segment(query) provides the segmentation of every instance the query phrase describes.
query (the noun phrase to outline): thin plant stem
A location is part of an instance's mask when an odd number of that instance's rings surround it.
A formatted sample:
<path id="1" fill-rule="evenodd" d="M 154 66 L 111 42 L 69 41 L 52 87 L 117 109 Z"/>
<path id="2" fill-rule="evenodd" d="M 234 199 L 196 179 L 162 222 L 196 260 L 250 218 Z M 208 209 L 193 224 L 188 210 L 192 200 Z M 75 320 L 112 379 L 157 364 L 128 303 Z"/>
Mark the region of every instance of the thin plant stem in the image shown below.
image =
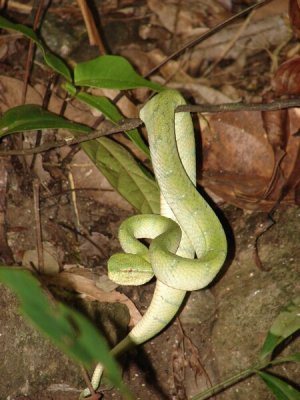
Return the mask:
<path id="1" fill-rule="evenodd" d="M 281 364 L 287 362 L 293 362 L 287 357 L 281 357 L 274 360 L 266 360 L 258 362 L 257 364 L 246 369 L 232 376 L 220 383 L 215 385 L 200 393 L 192 397 L 190 400 L 205 400 L 222 391 L 247 378 L 251 376 L 257 372 L 257 371 L 265 369 L 265 368 Z"/>
<path id="2" fill-rule="evenodd" d="M 221 391 L 245 379 L 254 374 L 257 368 L 251 367 L 247 369 L 240 372 L 235 375 L 232 376 L 226 380 L 200 393 L 192 397 L 190 400 L 203 400 L 208 399 L 212 396 Z"/>

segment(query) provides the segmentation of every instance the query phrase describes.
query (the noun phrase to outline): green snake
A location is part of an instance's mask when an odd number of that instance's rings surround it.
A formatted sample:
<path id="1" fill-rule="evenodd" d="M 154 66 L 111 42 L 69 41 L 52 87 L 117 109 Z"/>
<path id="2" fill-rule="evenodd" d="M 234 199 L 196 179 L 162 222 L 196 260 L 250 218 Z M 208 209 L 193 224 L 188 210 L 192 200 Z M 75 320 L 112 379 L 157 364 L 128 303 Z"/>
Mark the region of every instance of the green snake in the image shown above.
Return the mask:
<path id="1" fill-rule="evenodd" d="M 196 189 L 196 164 L 194 131 L 191 116 L 187 113 L 174 113 L 177 106 L 187 104 L 181 94 L 174 90 L 164 90 L 154 97 L 141 109 L 140 116 L 147 129 L 153 169 L 161 192 L 161 215 L 147 214 L 130 217 L 121 224 L 119 231 L 119 241 L 125 253 L 113 255 L 108 262 L 109 277 L 118 284 L 140 285 L 150 280 L 154 275 L 157 280 L 151 304 L 143 317 L 125 338 L 112 350 L 112 354 L 117 355 L 129 347 L 143 343 L 155 336 L 166 327 L 178 311 L 185 297 L 186 292 L 204 288 L 213 280 L 223 265 L 227 252 L 227 242 L 221 223 L 214 212 Z M 103 368 L 98 364 L 93 375 L 92 384 L 95 389 L 99 386 Z M 139 239 L 152 239 L 148 248 Z M 89 393 L 86 388 L 85 395 Z"/>

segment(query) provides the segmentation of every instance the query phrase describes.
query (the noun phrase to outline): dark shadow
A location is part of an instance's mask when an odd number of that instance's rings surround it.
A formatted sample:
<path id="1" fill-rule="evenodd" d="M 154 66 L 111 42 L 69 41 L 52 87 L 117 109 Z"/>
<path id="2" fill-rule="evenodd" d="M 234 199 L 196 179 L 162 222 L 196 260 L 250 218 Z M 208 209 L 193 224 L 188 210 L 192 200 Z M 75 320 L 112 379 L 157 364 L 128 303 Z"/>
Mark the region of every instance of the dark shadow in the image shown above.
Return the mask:
<path id="1" fill-rule="evenodd" d="M 277 346 L 273 352 L 272 357 L 272 359 L 274 359 L 279 356 L 282 351 L 293 342 L 297 339 L 300 338 L 300 329 L 299 329 L 291 335 L 285 340 Z"/>
<path id="2" fill-rule="evenodd" d="M 117 343 L 127 334 L 127 326 L 119 323 L 113 303 L 100 303 L 97 301 L 91 301 L 89 302 L 85 301 L 79 297 L 77 292 L 59 288 L 54 286 L 48 285 L 48 288 L 57 300 L 76 310 L 85 316 L 97 329 L 101 335 L 105 337 L 110 346 L 113 347 L 116 343 L 112 343 L 110 338 L 112 332 L 117 335 Z M 126 305 L 117 304 L 120 308 L 120 312 L 128 313 Z M 124 306 L 124 311 L 121 310 Z M 129 323 L 129 316 L 127 321 Z"/>
<path id="3" fill-rule="evenodd" d="M 82 313 L 99 331 L 108 340 L 111 348 L 117 343 L 111 343 L 109 340 L 109 334 L 107 326 L 107 321 L 112 325 L 115 332 L 117 332 L 118 337 L 117 342 L 118 344 L 127 334 L 127 328 L 120 326 L 115 317 L 114 310 L 109 310 L 109 304 L 105 302 L 105 307 L 95 307 L 100 304 L 97 301 L 88 303 L 78 297 L 77 293 L 67 290 L 61 290 L 60 288 L 48 286 L 56 299 Z M 129 365 L 133 363 L 137 366 L 143 376 L 143 381 L 147 382 L 147 386 L 162 400 L 170 400 L 158 382 L 157 374 L 152 365 L 142 345 L 135 347 L 131 351 L 126 351 L 118 357 L 118 361 L 123 367 L 125 371 L 129 370 Z M 69 320 L 75 331 L 78 329 L 74 321 Z M 127 309 L 127 308 L 124 304 L 124 308 Z M 78 336 L 80 333 L 78 330 Z"/>
<path id="4" fill-rule="evenodd" d="M 282 374 L 267 371 L 263 371 L 266 372 L 272 376 L 277 378 L 283 381 L 287 384 L 289 385 L 299 392 L 300 392 L 300 384 L 293 381 L 286 377 L 281 375 Z M 293 399 L 298 399 L 298 396 L 297 398 L 293 397 L 295 398 Z"/>
<path id="5" fill-rule="evenodd" d="M 210 206 L 213 210 L 219 219 L 223 227 L 226 236 L 227 242 L 227 255 L 223 266 L 213 281 L 208 287 L 209 288 L 222 278 L 228 269 L 235 258 L 236 246 L 235 242 L 234 233 L 225 215 L 221 209 L 217 206 L 205 191 L 202 187 L 198 187 L 197 189 L 200 194 Z"/>
<path id="6" fill-rule="evenodd" d="M 151 362 L 149 358 L 142 345 L 137 347 L 131 351 L 127 358 L 127 363 L 126 361 L 127 368 L 124 370 L 128 370 L 129 363 L 134 363 L 136 365 L 143 375 L 142 381 L 146 382 L 148 387 L 150 387 L 153 392 L 162 400 L 169 400 L 170 398 L 165 392 L 159 383 L 157 377 L 157 373 L 153 367 Z"/>

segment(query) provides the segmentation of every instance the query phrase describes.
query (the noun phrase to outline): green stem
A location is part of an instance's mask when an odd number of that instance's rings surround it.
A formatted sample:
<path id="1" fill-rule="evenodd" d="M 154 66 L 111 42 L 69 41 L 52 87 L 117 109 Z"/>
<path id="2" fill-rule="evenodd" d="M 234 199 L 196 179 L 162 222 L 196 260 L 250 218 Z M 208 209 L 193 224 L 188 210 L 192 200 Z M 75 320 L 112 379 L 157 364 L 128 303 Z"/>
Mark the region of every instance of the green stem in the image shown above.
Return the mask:
<path id="1" fill-rule="evenodd" d="M 282 357 L 275 360 L 261 361 L 261 362 L 234 375 L 222 382 L 192 397 L 190 400 L 203 400 L 208 399 L 212 396 L 247 378 L 256 373 L 256 371 L 261 370 L 269 366 L 277 365 L 283 363 L 291 361 L 286 357 Z"/>
<path id="2" fill-rule="evenodd" d="M 221 391 L 246 378 L 254 374 L 257 368 L 253 367 L 251 367 L 247 369 L 242 371 L 222 382 L 196 395 L 191 398 L 190 400 L 203 400 L 208 399 L 212 396 Z"/>

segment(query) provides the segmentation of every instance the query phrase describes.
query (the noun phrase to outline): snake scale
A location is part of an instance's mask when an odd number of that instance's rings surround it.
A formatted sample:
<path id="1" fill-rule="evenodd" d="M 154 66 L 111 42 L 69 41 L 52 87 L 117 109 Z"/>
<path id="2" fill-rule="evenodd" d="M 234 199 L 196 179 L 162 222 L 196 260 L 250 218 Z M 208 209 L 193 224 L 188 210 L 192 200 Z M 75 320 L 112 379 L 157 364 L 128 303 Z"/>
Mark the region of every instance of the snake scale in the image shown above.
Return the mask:
<path id="1" fill-rule="evenodd" d="M 120 284 L 140 285 L 150 280 L 154 275 L 157 279 L 156 286 L 150 306 L 144 316 L 125 338 L 112 350 L 112 354 L 117 355 L 129 347 L 143 343 L 158 334 L 173 318 L 178 311 L 184 299 L 186 292 L 204 288 L 213 280 L 223 265 L 227 251 L 226 237 L 219 219 L 195 187 L 196 181 L 196 167 L 194 131 L 191 116 L 187 113 L 175 113 L 176 106 L 187 104 L 180 93 L 174 90 L 164 90 L 149 100 L 139 114 L 147 129 L 153 169 L 161 192 L 161 215 L 147 214 L 130 217 L 121 224 L 119 231 L 119 239 L 124 253 L 113 255 L 108 262 L 109 278 Z M 95 389 L 99 386 L 103 368 L 98 364 L 93 375 L 92 384 Z M 148 248 L 139 239 L 152 239 Z"/>

